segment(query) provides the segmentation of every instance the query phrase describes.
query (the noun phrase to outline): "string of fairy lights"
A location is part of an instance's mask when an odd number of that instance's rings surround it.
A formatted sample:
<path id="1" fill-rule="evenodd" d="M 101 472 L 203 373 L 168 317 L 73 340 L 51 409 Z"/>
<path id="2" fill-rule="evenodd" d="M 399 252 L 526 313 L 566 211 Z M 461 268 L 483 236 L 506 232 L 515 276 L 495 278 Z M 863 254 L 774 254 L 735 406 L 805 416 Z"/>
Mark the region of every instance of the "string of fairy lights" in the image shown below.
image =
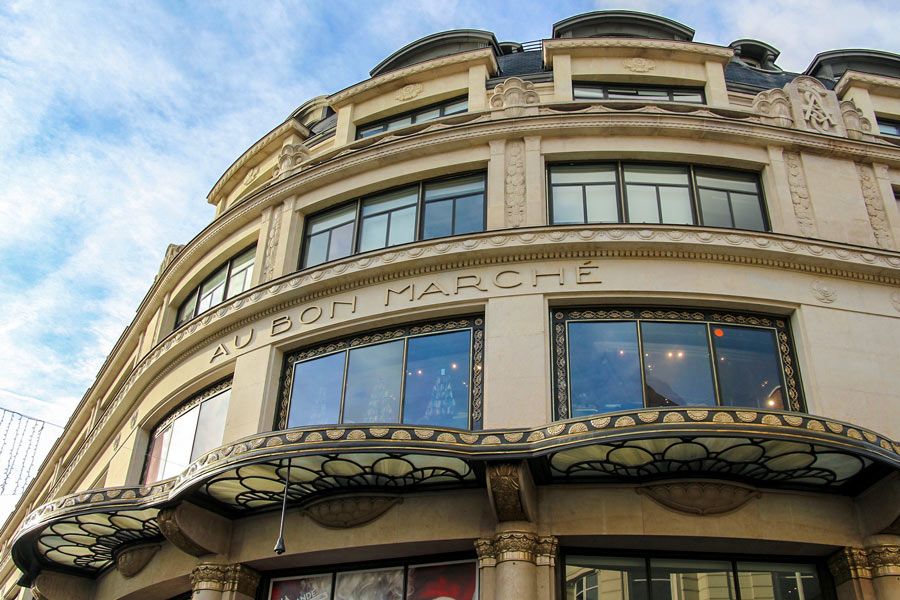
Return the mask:
<path id="1" fill-rule="evenodd" d="M 0 496 L 22 494 L 33 477 L 37 467 L 38 449 L 42 436 L 47 428 L 62 429 L 57 425 L 4 408 L 0 408 Z"/>

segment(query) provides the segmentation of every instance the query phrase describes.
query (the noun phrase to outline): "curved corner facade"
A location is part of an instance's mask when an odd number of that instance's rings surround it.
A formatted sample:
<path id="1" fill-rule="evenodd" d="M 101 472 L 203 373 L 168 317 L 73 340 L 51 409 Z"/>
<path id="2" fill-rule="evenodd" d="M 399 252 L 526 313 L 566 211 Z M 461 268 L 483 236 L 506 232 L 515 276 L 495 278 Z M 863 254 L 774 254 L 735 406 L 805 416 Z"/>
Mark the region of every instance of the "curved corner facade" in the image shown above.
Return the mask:
<path id="1" fill-rule="evenodd" d="M 554 25 L 553 40 L 501 44 L 487 31 L 443 32 L 410 44 L 375 67 L 373 78 L 304 104 L 236 160 L 207 196 L 216 218 L 188 244 L 170 247 L 155 282 L 0 537 L 2 599 L 308 599 L 418 598 L 559 600 L 792 599 L 886 600 L 900 597 L 900 216 L 900 56 L 854 51 L 822 53 L 807 74 L 784 73 L 776 64 L 778 49 L 747 38 L 722 47 L 693 42 L 693 29 L 660 17 L 610 10 L 571 18 Z"/>

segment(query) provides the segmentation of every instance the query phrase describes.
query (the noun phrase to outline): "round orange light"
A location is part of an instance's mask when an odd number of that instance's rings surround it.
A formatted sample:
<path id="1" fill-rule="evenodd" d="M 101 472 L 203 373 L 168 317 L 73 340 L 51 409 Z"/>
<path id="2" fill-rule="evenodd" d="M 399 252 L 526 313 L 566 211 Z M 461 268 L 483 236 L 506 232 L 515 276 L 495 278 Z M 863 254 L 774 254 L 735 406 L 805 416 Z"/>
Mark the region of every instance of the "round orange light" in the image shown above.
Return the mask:
<path id="1" fill-rule="evenodd" d="M 714 330 L 714 335 L 717 337 L 722 337 L 724 334 L 723 330 L 718 328 Z"/>

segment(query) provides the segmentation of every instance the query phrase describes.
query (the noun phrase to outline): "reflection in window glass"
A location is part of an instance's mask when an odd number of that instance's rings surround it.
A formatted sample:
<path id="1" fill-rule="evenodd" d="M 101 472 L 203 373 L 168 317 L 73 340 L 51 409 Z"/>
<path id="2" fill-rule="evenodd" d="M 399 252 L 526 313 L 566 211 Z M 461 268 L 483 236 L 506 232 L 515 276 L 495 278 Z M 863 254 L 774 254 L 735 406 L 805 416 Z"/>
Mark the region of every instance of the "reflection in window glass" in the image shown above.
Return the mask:
<path id="1" fill-rule="evenodd" d="M 304 266 L 312 266 L 330 260 L 334 260 L 349 255 L 352 251 L 353 226 L 356 216 L 356 205 L 343 207 L 309 220 Z"/>
<path id="2" fill-rule="evenodd" d="M 401 378 L 404 348 L 404 340 L 390 342 L 354 349 L 349 351 L 344 411 L 344 421 L 354 423 L 396 423 L 399 419 L 401 388 Z"/>
<path id="3" fill-rule="evenodd" d="M 393 568 L 368 571 L 342 572 L 337 573 L 334 600 L 359 600 L 369 598 L 376 600 L 403 600 L 403 568 Z"/>
<path id="4" fill-rule="evenodd" d="M 196 433 L 190 458 L 192 461 L 220 445 L 223 439 L 230 394 L 230 389 L 211 398 L 200 405 Z"/>
<path id="5" fill-rule="evenodd" d="M 468 425 L 469 387 L 469 376 L 471 372 L 469 361 L 470 333 L 465 330 L 451 333 L 410 338 L 408 344 L 403 422 L 407 423 L 464 428 Z"/>
<path id="6" fill-rule="evenodd" d="M 783 385 L 778 354 L 777 342 L 774 330 L 754 329 L 721 325 L 712 327 L 712 337 L 719 387 L 723 403 L 734 406 L 781 410 L 785 409 L 783 394 Z"/>
<path id="7" fill-rule="evenodd" d="M 702 88 L 681 88 L 661 86 L 626 86 L 619 84 L 603 84 L 574 82 L 573 87 L 573 97 L 577 100 L 634 100 L 639 99 L 644 100 L 671 101 L 697 103 L 704 103 Z"/>
<path id="8" fill-rule="evenodd" d="M 332 592 L 332 574 L 290 578 L 272 580 L 269 600 L 296 600 L 300 599 L 321 600 L 330 600 Z"/>
<path id="9" fill-rule="evenodd" d="M 216 272 L 200 286 L 197 314 L 201 313 L 213 306 L 221 303 L 224 298 L 225 285 L 227 272 L 227 264 Z"/>
<path id="10" fill-rule="evenodd" d="M 565 572 L 566 598 L 573 600 L 648 600 L 646 567 L 644 558 L 616 558 L 581 556 L 568 556 L 566 560 Z"/>
<path id="11" fill-rule="evenodd" d="M 572 407 L 572 417 L 579 417 L 602 412 L 639 408 L 643 406 L 641 387 L 640 357 L 636 322 L 571 322 L 568 329 Z"/>
<path id="12" fill-rule="evenodd" d="M 232 259 L 227 292 L 227 298 L 231 298 L 250 288 L 256 248 L 254 247 L 242 253 Z"/>
<path id="13" fill-rule="evenodd" d="M 295 365 L 288 427 L 307 425 L 332 424 L 339 422 L 340 409 L 346 352 L 342 352 L 308 360 Z"/>
<path id="14" fill-rule="evenodd" d="M 765 598 L 775 600 L 823 600 L 824 596 L 820 587 L 816 570 L 812 565 L 737 562 L 738 580 L 742 598 Z"/>
<path id="15" fill-rule="evenodd" d="M 452 179 L 426 184 L 424 188 L 424 197 L 425 207 L 423 240 L 446 235 L 457 235 L 484 230 L 484 176 L 478 175 L 469 177 Z"/>
<path id="16" fill-rule="evenodd" d="M 647 406 L 671 406 L 716 405 L 712 374 L 707 329 L 704 324 L 684 323 L 646 322 L 640 327 L 643 345 L 647 401 Z"/>
<path id="17" fill-rule="evenodd" d="M 672 560 L 670 559 L 650 559 L 653 600 L 682 600 L 686 598 L 702 598 L 710 600 L 734 600 L 735 596 L 732 566 L 730 562 L 720 561 Z"/>
<path id="18" fill-rule="evenodd" d="M 705 225 L 761 231 L 765 230 L 762 205 L 756 176 L 748 173 L 696 169 L 695 174 L 700 205 L 701 221 Z"/>
<path id="19" fill-rule="evenodd" d="M 437 599 L 460 600 L 474 600 L 477 596 L 477 580 L 475 563 L 471 561 L 408 567 L 407 600 L 433 600 Z"/>
<path id="20" fill-rule="evenodd" d="M 205 279 L 197 288 L 193 289 L 188 297 L 179 308 L 176 317 L 176 327 L 229 298 L 233 297 L 248 289 L 251 284 L 256 247 L 252 246 L 232 258 Z"/>
<path id="21" fill-rule="evenodd" d="M 407 126 L 416 123 L 424 122 L 444 116 L 465 112 L 467 108 L 467 98 L 458 98 L 429 107 L 405 113 L 364 125 L 358 126 L 356 135 L 358 139 Z"/>

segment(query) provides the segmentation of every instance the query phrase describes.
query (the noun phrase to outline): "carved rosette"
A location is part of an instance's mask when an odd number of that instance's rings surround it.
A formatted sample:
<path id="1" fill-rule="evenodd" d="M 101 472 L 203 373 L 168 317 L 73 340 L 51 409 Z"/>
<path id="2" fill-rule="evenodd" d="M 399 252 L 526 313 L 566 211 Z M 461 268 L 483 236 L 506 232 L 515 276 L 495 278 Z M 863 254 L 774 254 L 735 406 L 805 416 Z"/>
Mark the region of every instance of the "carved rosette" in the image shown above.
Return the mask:
<path id="1" fill-rule="evenodd" d="M 398 101 L 407 101 L 412 99 L 419 95 L 423 90 L 423 85 L 420 83 L 414 83 L 412 84 L 408 84 L 397 90 L 394 97 Z"/>
<path id="2" fill-rule="evenodd" d="M 827 304 L 833 303 L 836 299 L 836 290 L 825 281 L 820 279 L 818 279 L 811 284 L 810 289 L 814 297 L 821 302 Z"/>
<path id="3" fill-rule="evenodd" d="M 239 564 L 224 565 L 209 563 L 201 563 L 193 569 L 190 576 L 193 591 L 208 590 L 223 592 L 235 592 L 255 598 L 260 579 L 259 573 L 245 565 Z"/>
<path id="4" fill-rule="evenodd" d="M 867 548 L 868 564 L 874 577 L 891 576 L 900 576 L 900 546 L 894 545 L 882 545 Z"/>
<path id="5" fill-rule="evenodd" d="M 494 109 L 503 109 L 503 117 L 519 117 L 525 114 L 527 107 L 537 105 L 540 100 L 538 93 L 534 90 L 534 84 L 515 77 L 506 79 L 503 83 L 496 86 L 490 99 L 490 106 Z"/>
<path id="6" fill-rule="evenodd" d="M 783 156 L 788 170 L 788 176 L 792 203 L 799 228 L 805 236 L 816 237 L 817 233 L 812 210 L 810 197 L 799 153 L 785 152 Z"/>
<path id="7" fill-rule="evenodd" d="M 857 163 L 857 167 L 866 208 L 877 245 L 881 248 L 893 249 L 893 236 L 885 214 L 884 202 L 878 187 L 874 170 L 871 165 Z"/>
<path id="8" fill-rule="evenodd" d="M 635 490 L 638 494 L 646 495 L 661 505 L 676 511 L 688 514 L 701 515 L 723 514 L 736 510 L 753 498 L 760 496 L 759 492 L 750 487 L 736 484 L 717 482 L 693 482 L 671 482 L 646 485 Z"/>
<path id="9" fill-rule="evenodd" d="M 848 547 L 839 551 L 830 557 L 828 561 L 828 567 L 834 579 L 837 586 L 853 579 L 867 578 L 871 578 L 871 570 L 869 567 L 868 559 L 865 549 Z"/>
<path id="10" fill-rule="evenodd" d="M 534 533 L 519 531 L 511 531 L 501 533 L 495 536 L 493 542 L 494 554 L 497 562 L 517 560 L 530 562 L 534 563 L 536 556 L 538 545 L 540 541 L 539 537 Z"/>
<path id="11" fill-rule="evenodd" d="M 276 179 L 285 177 L 300 168 L 301 164 L 310 158 L 310 154 L 308 148 L 302 144 L 285 144 L 282 148 L 279 154 L 277 164 L 273 171 L 273 178 Z"/>
<path id="12" fill-rule="evenodd" d="M 765 123 L 777 126 L 788 128 L 792 127 L 794 122 L 790 100 L 787 94 L 781 89 L 777 88 L 758 93 L 754 98 L 753 103 L 753 110 L 761 115 L 761 120 Z"/>
<path id="13" fill-rule="evenodd" d="M 623 60 L 623 67 L 628 70 L 635 73 L 647 73 L 655 69 L 655 64 L 653 60 L 641 57 L 631 57 Z"/>
<path id="14" fill-rule="evenodd" d="M 505 223 L 507 227 L 518 227 L 525 224 L 526 211 L 525 162 L 525 146 L 524 141 L 516 140 L 507 143 L 505 147 Z"/>
<path id="15" fill-rule="evenodd" d="M 160 544 L 150 544 L 127 548 L 116 555 L 115 561 L 116 567 L 123 576 L 128 578 L 132 577 L 138 573 L 147 565 L 150 560 L 160 549 Z"/>
<path id="16" fill-rule="evenodd" d="M 319 524 L 329 528 L 349 528 L 358 526 L 375 520 L 396 504 L 402 502 L 402 498 L 398 496 L 384 495 L 376 496 L 357 496 L 326 499 L 306 507 L 303 512 Z"/>

